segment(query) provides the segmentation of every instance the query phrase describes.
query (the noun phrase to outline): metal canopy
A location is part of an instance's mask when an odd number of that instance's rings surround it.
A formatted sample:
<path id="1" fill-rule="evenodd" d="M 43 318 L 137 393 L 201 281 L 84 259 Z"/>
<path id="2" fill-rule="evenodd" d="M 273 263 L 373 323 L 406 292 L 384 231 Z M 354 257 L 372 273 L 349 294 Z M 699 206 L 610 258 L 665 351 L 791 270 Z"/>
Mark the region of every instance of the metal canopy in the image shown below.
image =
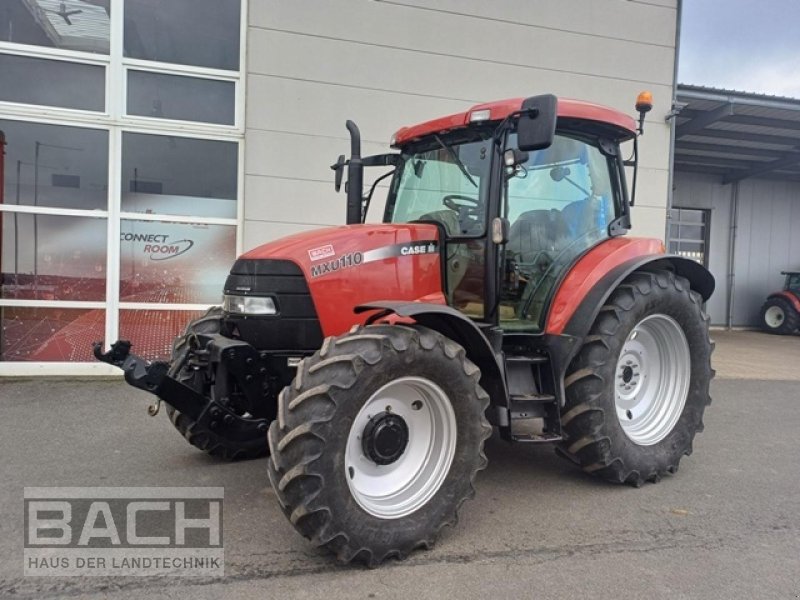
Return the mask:
<path id="1" fill-rule="evenodd" d="M 725 184 L 757 176 L 796 181 L 800 181 L 800 100 L 789 98 L 733 91 L 699 86 L 678 85 L 676 115 L 675 170 L 718 174 Z"/>

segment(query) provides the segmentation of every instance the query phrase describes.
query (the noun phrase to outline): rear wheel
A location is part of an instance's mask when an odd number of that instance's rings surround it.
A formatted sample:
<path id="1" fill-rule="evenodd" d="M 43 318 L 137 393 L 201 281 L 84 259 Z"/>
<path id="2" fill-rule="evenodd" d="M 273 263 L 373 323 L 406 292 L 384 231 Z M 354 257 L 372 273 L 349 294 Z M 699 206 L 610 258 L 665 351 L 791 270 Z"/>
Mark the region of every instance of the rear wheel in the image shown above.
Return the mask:
<path id="1" fill-rule="evenodd" d="M 645 481 L 657 482 L 665 473 L 675 473 L 682 456 L 691 454 L 694 435 L 703 429 L 702 415 L 709 402 L 709 385 L 714 373 L 709 362 L 713 346 L 708 334 L 708 319 L 702 309 L 702 300 L 685 279 L 667 271 L 635 273 L 616 289 L 602 308 L 583 346 L 570 366 L 565 382 L 566 404 L 562 413 L 562 427 L 566 438 L 559 450 L 587 471 L 611 481 L 639 486 Z"/>
<path id="2" fill-rule="evenodd" d="M 416 548 L 431 546 L 442 526 L 456 523 L 459 505 L 474 494 L 473 482 L 478 471 L 487 465 L 482 446 L 492 431 L 484 415 L 489 396 L 478 386 L 480 370 L 466 358 L 463 347 L 432 330 L 398 325 L 379 325 L 355 329 L 339 337 L 327 339 L 318 353 L 304 360 L 293 383 L 282 391 L 278 403 L 278 416 L 269 429 L 271 456 L 268 465 L 270 480 L 286 517 L 303 536 L 335 553 L 342 562 L 354 560 L 374 566 L 391 557 L 403 558 Z"/>
<path id="3" fill-rule="evenodd" d="M 230 439 L 199 424 L 191 418 L 167 404 L 166 412 L 173 425 L 190 444 L 210 455 L 227 460 L 249 459 L 264 456 L 268 451 L 265 432 L 254 431 L 245 439 Z M 181 360 L 181 355 L 191 347 L 193 337 L 198 334 L 216 334 L 221 330 L 222 307 L 212 307 L 202 316 L 187 325 L 182 335 L 174 340 L 171 360 L 173 365 L 169 375 L 207 397 L 211 392 L 211 385 L 205 372 L 193 369 L 185 360 L 180 364 L 175 362 Z"/>
<path id="4" fill-rule="evenodd" d="M 769 333 L 784 335 L 788 335 L 797 331 L 800 324 L 800 316 L 791 304 L 785 298 L 775 297 L 767 300 L 761 308 L 761 324 L 763 329 Z"/>

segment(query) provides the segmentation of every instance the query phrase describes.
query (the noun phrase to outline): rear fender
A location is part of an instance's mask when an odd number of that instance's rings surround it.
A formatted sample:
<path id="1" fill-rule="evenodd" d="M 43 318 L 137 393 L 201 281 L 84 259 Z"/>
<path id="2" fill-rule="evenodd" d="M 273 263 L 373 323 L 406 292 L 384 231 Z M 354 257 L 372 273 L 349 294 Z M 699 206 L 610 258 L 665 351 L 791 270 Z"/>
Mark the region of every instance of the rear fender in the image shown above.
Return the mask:
<path id="1" fill-rule="evenodd" d="M 800 299 L 793 293 L 789 291 L 785 290 L 784 291 L 776 292 L 768 296 L 768 299 L 777 298 L 781 298 L 789 302 L 794 308 L 797 313 L 800 314 Z"/>
<path id="2" fill-rule="evenodd" d="M 715 283 L 713 275 L 704 267 L 689 259 L 674 255 L 659 254 L 633 258 L 620 264 L 608 271 L 591 289 L 585 296 L 561 332 L 549 331 L 547 333 L 561 333 L 580 338 L 585 337 L 603 305 L 614 290 L 631 274 L 637 271 L 669 270 L 687 279 L 693 290 L 700 294 L 704 301 L 708 300 L 714 291 Z"/>
<path id="3" fill-rule="evenodd" d="M 488 339 L 472 321 L 461 313 L 449 306 L 416 302 L 403 302 L 379 301 L 355 307 L 355 313 L 377 310 L 381 311 L 367 319 L 367 325 L 393 314 L 403 318 L 413 319 L 418 324 L 438 332 L 461 345 L 465 350 L 468 358 L 481 369 L 480 384 L 489 395 L 493 404 L 505 406 L 507 402 L 507 389 L 503 373 L 495 353 Z"/>

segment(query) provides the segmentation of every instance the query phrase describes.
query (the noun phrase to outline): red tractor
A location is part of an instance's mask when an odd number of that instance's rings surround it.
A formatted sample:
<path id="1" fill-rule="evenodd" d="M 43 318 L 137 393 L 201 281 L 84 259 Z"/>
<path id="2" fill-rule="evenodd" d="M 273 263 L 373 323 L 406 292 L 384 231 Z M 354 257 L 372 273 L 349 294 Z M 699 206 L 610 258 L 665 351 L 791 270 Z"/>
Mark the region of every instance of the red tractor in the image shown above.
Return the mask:
<path id="1" fill-rule="evenodd" d="M 781 274 L 785 276 L 784 288 L 780 291 L 772 293 L 762 307 L 760 312 L 761 320 L 761 325 L 764 331 L 775 334 L 789 335 L 797 332 L 800 327 L 800 271 L 782 271 Z"/>
<path id="2" fill-rule="evenodd" d="M 224 303 L 190 324 L 175 342 L 171 362 L 148 362 L 130 353 L 131 342 L 118 341 L 104 354 L 101 342 L 94 347 L 97 358 L 121 367 L 129 384 L 151 392 L 166 403 L 171 422 L 191 444 L 212 455 L 232 459 L 269 455 L 268 474 L 282 511 L 301 534 L 344 560 L 374 564 L 432 545 L 442 526 L 455 524 L 460 505 L 474 494 L 475 475 L 488 464 L 482 448 L 494 429 L 508 442 L 554 443 L 562 456 L 603 479 L 637 486 L 676 471 L 683 455 L 689 455 L 709 397 L 711 343 L 703 303 L 714 291 L 714 278 L 694 261 L 666 254 L 660 240 L 626 237 L 631 213 L 624 166 L 636 164 L 636 141 L 652 99 L 640 95 L 638 121 L 613 109 L 547 95 L 482 104 L 460 113 L 398 130 L 390 144 L 398 152 L 361 157 L 359 129 L 350 120 L 351 156 L 334 164 L 337 190 L 347 170 L 347 225 L 298 234 L 255 248 L 237 259 L 224 286 Z M 375 184 L 363 195 L 364 167 L 390 168 L 391 180 L 382 224 L 364 224 Z M 633 142 L 633 161 L 624 161 L 619 144 Z"/>

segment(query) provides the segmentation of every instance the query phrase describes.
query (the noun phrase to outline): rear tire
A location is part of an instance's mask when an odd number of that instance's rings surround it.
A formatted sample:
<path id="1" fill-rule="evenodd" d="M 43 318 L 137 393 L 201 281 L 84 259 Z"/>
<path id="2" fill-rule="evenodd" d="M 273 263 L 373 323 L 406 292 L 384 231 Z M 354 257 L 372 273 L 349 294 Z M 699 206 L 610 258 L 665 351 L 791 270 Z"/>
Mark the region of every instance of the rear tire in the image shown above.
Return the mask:
<path id="1" fill-rule="evenodd" d="M 767 300 L 763 305 L 760 312 L 762 329 L 769 333 L 783 335 L 789 335 L 794 333 L 800 326 L 800 316 L 791 304 L 786 299 L 779 297 L 774 297 Z"/>
<path id="2" fill-rule="evenodd" d="M 708 335 L 708 318 L 702 310 L 702 298 L 691 289 L 687 280 L 668 271 L 635 272 L 615 290 L 601 309 L 581 349 L 570 365 L 565 380 L 566 403 L 561 416 L 564 440 L 559 451 L 586 471 L 609 481 L 640 486 L 645 481 L 658 482 L 664 474 L 677 472 L 681 456 L 691 454 L 694 435 L 703 429 L 702 414 L 710 401 L 709 386 L 714 373 L 709 360 L 714 346 Z"/>
<path id="3" fill-rule="evenodd" d="M 171 423 L 190 444 L 210 455 L 225 460 L 238 460 L 258 458 L 268 454 L 268 447 L 265 434 L 261 433 L 245 441 L 228 439 L 206 428 L 201 428 L 194 420 L 167 404 L 166 411 Z M 212 307 L 202 316 L 190 322 L 179 337 L 173 342 L 172 357 L 173 369 L 177 366 L 175 362 L 191 342 L 192 336 L 198 333 L 213 334 L 220 332 L 223 311 L 221 307 Z M 175 373 L 170 370 L 170 375 L 203 395 L 209 395 L 208 384 L 204 374 L 182 365 Z"/>
<path id="4" fill-rule="evenodd" d="M 304 537 L 336 554 L 341 562 L 359 561 L 374 567 L 390 557 L 404 558 L 417 547 L 431 547 L 443 526 L 456 524 L 458 507 L 474 494 L 475 474 L 487 465 L 482 445 L 492 431 L 484 415 L 489 399 L 479 385 L 480 370 L 466 358 L 464 348 L 431 329 L 393 325 L 378 325 L 355 328 L 343 336 L 326 339 L 319 352 L 301 362 L 294 382 L 283 390 L 278 399 L 278 416 L 269 429 L 271 456 L 268 463 L 269 478 L 285 515 Z M 378 439 L 378 427 L 394 432 Z"/>

